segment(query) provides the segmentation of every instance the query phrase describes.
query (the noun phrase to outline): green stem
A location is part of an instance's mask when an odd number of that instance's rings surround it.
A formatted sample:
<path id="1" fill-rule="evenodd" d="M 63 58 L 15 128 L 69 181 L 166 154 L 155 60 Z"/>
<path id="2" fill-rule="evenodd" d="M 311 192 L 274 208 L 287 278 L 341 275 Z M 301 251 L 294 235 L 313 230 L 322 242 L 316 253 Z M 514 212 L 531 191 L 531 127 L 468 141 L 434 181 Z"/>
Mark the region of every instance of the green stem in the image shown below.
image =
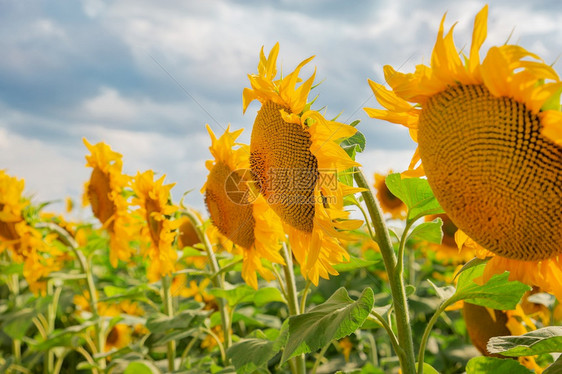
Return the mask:
<path id="1" fill-rule="evenodd" d="M 409 313 L 403 277 L 401 273 L 396 271 L 397 260 L 383 216 L 382 212 L 378 203 L 374 197 L 375 195 L 372 188 L 359 168 L 355 168 L 354 178 L 358 186 L 367 189 L 362 194 L 374 227 L 376 235 L 376 240 L 379 246 L 385 267 L 388 274 L 396 319 L 396 324 L 398 335 L 398 343 L 405 353 L 400 357 L 400 364 L 403 374 L 416 374 L 414 351 L 412 333 L 409 318 Z"/>
<path id="2" fill-rule="evenodd" d="M 47 336 L 54 332 L 58 304 L 62 290 L 62 287 L 57 287 L 53 292 L 53 281 L 50 279 L 47 283 L 47 294 L 53 296 L 51 302 L 48 306 L 47 313 L 47 324 L 46 328 Z M 51 349 L 48 349 L 46 355 L 46 363 L 44 367 L 44 373 L 53 373 L 54 369 L 54 354 Z"/>
<path id="3" fill-rule="evenodd" d="M 447 301 L 443 303 L 440 307 L 433 315 L 426 327 L 423 335 L 419 350 L 418 359 L 418 374 L 423 374 L 423 367 L 425 351 L 428 340 L 432 329 L 434 325 L 443 311 L 451 304 L 448 299 Z"/>
<path id="4" fill-rule="evenodd" d="M 89 301 L 92 314 L 97 323 L 95 325 L 95 335 L 96 353 L 100 354 L 104 352 L 105 341 L 105 337 L 101 319 L 98 312 L 98 298 L 92 271 L 89 261 L 78 248 L 78 244 L 72 236 L 65 230 L 59 226 L 53 223 L 43 223 L 36 226 L 39 228 L 46 228 L 57 233 L 64 243 L 65 242 L 69 246 L 79 261 L 81 269 L 86 276 L 88 291 L 90 295 Z M 106 366 L 106 361 L 104 357 L 101 357 L 97 363 L 103 370 Z"/>
<path id="5" fill-rule="evenodd" d="M 297 290 L 293 264 L 292 260 L 292 256 L 289 252 L 285 243 L 282 244 L 281 254 L 285 262 L 283 267 L 286 284 L 286 289 L 288 297 L 287 299 L 290 316 L 295 316 L 300 314 L 299 305 L 297 295 Z M 293 373 L 298 374 L 306 374 L 306 363 L 304 353 L 291 359 L 294 361 L 294 369 Z"/>
<path id="6" fill-rule="evenodd" d="M 375 367 L 379 367 L 378 354 L 378 352 L 375 338 L 374 338 L 373 334 L 369 333 L 368 332 L 367 337 L 371 346 L 371 360 L 373 363 Z"/>
<path id="7" fill-rule="evenodd" d="M 404 356 L 404 350 L 400 346 L 396 336 L 389 323 L 379 314 L 373 311 L 372 310 L 368 318 L 377 322 L 381 324 L 386 331 L 389 337 L 392 346 L 396 353 L 398 357 Z"/>
<path id="8" fill-rule="evenodd" d="M 300 310 L 300 314 L 302 314 L 305 312 L 306 306 L 306 301 L 310 287 L 311 283 L 310 279 L 309 281 L 308 279 L 304 289 L 302 293 L 301 299 Z"/>
<path id="9" fill-rule="evenodd" d="M 206 252 L 209 259 L 212 272 L 216 274 L 221 270 L 215 255 L 211 244 L 206 234 L 202 229 L 202 223 L 196 215 L 190 211 L 187 210 L 183 212 L 191 221 L 194 227 L 196 228 L 199 239 L 204 246 Z M 224 337 L 224 350 L 226 351 L 232 345 L 231 328 L 231 319 L 229 318 L 228 307 L 225 299 L 218 297 L 217 302 L 221 317 L 221 321 Z M 226 290 L 223 275 L 211 279 L 214 286 L 221 289 Z M 226 357 L 225 365 L 229 364 L 228 359 Z"/>
<path id="10" fill-rule="evenodd" d="M 315 362 L 311 371 L 311 374 L 316 374 L 318 367 L 319 366 L 321 361 L 325 354 L 325 353 L 330 346 L 331 344 L 331 342 L 324 346 L 318 354 L 316 358 Z"/>
<path id="11" fill-rule="evenodd" d="M 55 374 L 59 374 L 62 368 L 62 364 L 63 364 L 65 358 L 70 351 L 69 350 L 65 350 L 58 358 L 52 372 L 50 373 Z"/>
<path id="12" fill-rule="evenodd" d="M 12 285 L 11 290 L 14 297 L 14 301 L 13 305 L 16 310 L 19 308 L 19 295 L 20 291 L 18 274 L 13 274 L 11 278 L 11 283 Z M 21 363 L 21 341 L 18 339 L 14 339 L 12 342 L 12 346 L 14 359 L 14 363 L 17 365 Z"/>
<path id="13" fill-rule="evenodd" d="M 170 276 L 166 275 L 162 279 L 162 291 L 163 297 L 164 311 L 167 316 L 171 318 L 174 316 L 173 301 L 171 291 L 171 281 Z M 176 341 L 172 340 L 167 343 L 167 348 L 168 370 L 171 372 L 175 371 L 175 361 L 176 349 L 175 342 Z"/>

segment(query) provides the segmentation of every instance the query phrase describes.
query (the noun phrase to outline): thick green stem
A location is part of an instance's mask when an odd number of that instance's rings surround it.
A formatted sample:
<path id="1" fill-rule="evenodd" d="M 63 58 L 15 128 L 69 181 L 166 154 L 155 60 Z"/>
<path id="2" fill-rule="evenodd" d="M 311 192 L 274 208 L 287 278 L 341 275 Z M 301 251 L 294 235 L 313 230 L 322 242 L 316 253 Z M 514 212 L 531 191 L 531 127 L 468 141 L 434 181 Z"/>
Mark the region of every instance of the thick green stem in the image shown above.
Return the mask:
<path id="1" fill-rule="evenodd" d="M 289 252 L 285 243 L 282 244 L 281 254 L 285 262 L 283 267 L 285 279 L 289 312 L 290 316 L 295 316 L 300 314 L 298 299 L 297 295 L 298 295 L 292 259 L 292 256 Z M 294 363 L 294 374 L 306 374 L 306 363 L 304 353 L 291 359 Z"/>
<path id="2" fill-rule="evenodd" d="M 167 316 L 171 318 L 174 316 L 173 301 L 171 291 L 171 280 L 169 276 L 165 275 L 162 279 L 162 291 L 163 297 L 164 311 Z M 167 343 L 167 348 L 168 370 L 171 372 L 175 371 L 175 361 L 176 349 L 175 342 L 176 341 L 172 340 Z"/>
<path id="3" fill-rule="evenodd" d="M 211 244 L 206 234 L 202 229 L 202 223 L 197 216 L 188 210 L 187 210 L 183 212 L 190 220 L 197 231 L 198 236 L 205 249 L 206 252 L 209 259 L 211 269 L 214 274 L 218 274 L 220 270 L 221 270 L 215 255 Z M 221 321 L 224 337 L 224 350 L 226 351 L 232 345 L 231 328 L 231 319 L 229 318 L 228 307 L 225 300 L 220 297 L 217 302 L 221 316 Z M 221 275 L 212 278 L 211 280 L 214 286 L 221 289 L 225 290 L 224 279 L 222 275 Z M 225 364 L 229 365 L 227 357 Z"/>
<path id="4" fill-rule="evenodd" d="M 413 342 L 403 276 L 400 271 L 396 271 L 397 260 L 383 216 L 382 212 L 378 203 L 374 197 L 375 195 L 372 188 L 365 178 L 362 172 L 359 168 L 355 168 L 354 178 L 358 186 L 365 189 L 362 194 L 374 227 L 376 235 L 375 239 L 378 243 L 386 270 L 388 274 L 395 313 L 399 344 L 403 351 L 403 355 L 399 356 L 401 368 L 403 374 L 416 374 Z"/>

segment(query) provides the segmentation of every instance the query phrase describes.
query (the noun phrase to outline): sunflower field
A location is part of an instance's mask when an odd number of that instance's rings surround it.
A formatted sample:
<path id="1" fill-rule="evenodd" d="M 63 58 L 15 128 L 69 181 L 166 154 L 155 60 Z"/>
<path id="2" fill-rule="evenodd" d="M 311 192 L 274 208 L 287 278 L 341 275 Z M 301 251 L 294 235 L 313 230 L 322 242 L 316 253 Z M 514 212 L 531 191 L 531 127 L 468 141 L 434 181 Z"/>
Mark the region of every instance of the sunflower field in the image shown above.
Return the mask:
<path id="1" fill-rule="evenodd" d="M 249 83 L 242 93 L 242 111 L 256 100 L 260 106 L 257 113 L 246 113 L 253 122 L 250 145 L 236 141 L 244 130 L 208 129 L 211 159 L 206 162 L 207 179 L 199 192 L 208 211 L 201 212 L 171 198 L 173 185 L 161 171 L 140 171 L 133 175 L 123 174 L 123 156 L 107 144 L 84 141 L 85 161 L 92 175 L 85 185 L 81 209 L 69 200 L 67 210 L 86 209 L 92 219 L 76 222 L 49 211 L 49 203 L 34 203 L 26 193 L 24 180 L 0 169 L 0 373 L 295 373 L 511 373 L 562 373 L 562 365 L 562 201 L 562 82 L 556 72 L 537 55 L 511 43 L 490 48 L 482 60 L 479 50 L 487 37 L 487 5 L 475 16 L 471 46 L 460 51 L 454 46 L 453 27 L 446 31 L 443 16 L 429 65 L 417 65 L 414 72 L 400 72 L 389 66 L 384 66 L 385 84 L 367 80 L 381 108 L 363 108 L 370 117 L 406 126 L 418 146 L 408 170 L 366 177 L 355 157 L 367 146 L 358 120 L 348 125 L 325 117 L 314 92 L 322 89 L 312 76 L 300 77 L 301 69 L 313 59 L 308 57 L 286 75 L 278 72 L 279 43 L 260 53 L 256 73 L 249 74 Z"/>

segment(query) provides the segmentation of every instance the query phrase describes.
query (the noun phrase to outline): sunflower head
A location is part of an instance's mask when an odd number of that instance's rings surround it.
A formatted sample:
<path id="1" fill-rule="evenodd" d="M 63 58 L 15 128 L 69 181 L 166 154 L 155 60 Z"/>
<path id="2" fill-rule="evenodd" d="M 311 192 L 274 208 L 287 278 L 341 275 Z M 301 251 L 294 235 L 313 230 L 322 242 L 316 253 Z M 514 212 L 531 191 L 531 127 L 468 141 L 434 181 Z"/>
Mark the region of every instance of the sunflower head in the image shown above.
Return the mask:
<path id="1" fill-rule="evenodd" d="M 119 349 L 123 348 L 127 346 L 131 343 L 131 337 L 132 331 L 131 327 L 126 324 L 122 323 L 118 323 L 111 328 L 106 337 L 104 352 L 108 352 L 115 349 Z"/>
<path id="2" fill-rule="evenodd" d="M 87 186 L 87 190 L 86 194 L 94 215 L 103 224 L 113 225 L 108 220 L 114 216 L 117 208 L 115 202 L 115 193 L 120 193 L 120 189 L 127 184 L 128 181 L 126 177 L 122 175 L 122 155 L 114 151 L 106 144 L 102 142 L 92 145 L 84 137 L 83 142 L 92 154 L 86 156 L 87 163 L 86 166 L 93 168 L 91 176 Z"/>
<path id="3" fill-rule="evenodd" d="M 259 190 L 271 208 L 282 220 L 297 261 L 301 264 L 303 275 L 317 284 L 320 276 L 326 278 L 331 274 L 337 274 L 332 265 L 346 260 L 348 255 L 337 240 L 343 235 L 335 228 L 347 219 L 347 214 L 343 209 L 343 196 L 351 191 L 337 182 L 337 173 L 358 165 L 339 145 L 339 141 L 355 134 L 356 130 L 351 126 L 325 119 L 323 115 L 311 109 L 307 101 L 315 74 L 303 81 L 298 76 L 301 70 L 312 58 L 307 59 L 300 63 L 294 71 L 282 78 L 277 78 L 276 63 L 279 47 L 277 43 L 266 58 L 262 48 L 257 74 L 249 75 L 251 88 L 246 88 L 243 93 L 244 111 L 251 101 L 257 99 L 261 104 L 252 131 L 250 149 L 250 165 Z"/>
<path id="4" fill-rule="evenodd" d="M 202 190 L 205 195 L 205 201 L 211 220 L 221 234 L 226 237 L 242 250 L 244 258 L 242 276 L 247 283 L 257 289 L 257 271 L 265 280 L 273 280 L 273 274 L 260 263 L 262 258 L 274 263 L 285 263 L 279 253 L 280 243 L 284 238 L 284 233 L 279 220 L 267 205 L 264 200 L 257 192 L 248 161 L 249 151 L 247 146 L 235 142 L 242 130 L 231 132 L 229 127 L 218 140 L 208 126 L 212 143 L 210 150 L 215 159 L 207 161 L 206 165 L 209 170 L 207 180 Z"/>
<path id="5" fill-rule="evenodd" d="M 130 177 L 122 173 L 122 156 L 104 143 L 98 143 L 92 146 L 85 138 L 84 143 L 91 153 L 86 159 L 88 166 L 93 168 L 90 179 L 86 184 L 85 203 L 89 202 L 94 215 L 110 233 L 110 261 L 113 266 L 117 266 L 118 260 L 128 261 L 133 253 L 130 243 L 134 238 L 135 224 L 129 213 L 129 203 L 123 192 L 130 182 Z"/>
<path id="6" fill-rule="evenodd" d="M 146 224 L 142 226 L 141 233 L 142 238 L 146 246 L 145 253 L 150 259 L 148 271 L 149 280 L 154 281 L 158 280 L 161 276 L 169 275 L 173 272 L 177 256 L 176 251 L 171 247 L 175 237 L 175 231 L 181 222 L 180 220 L 172 220 L 171 215 L 177 211 L 177 207 L 170 201 L 170 190 L 176 184 L 170 184 L 164 185 L 165 174 L 157 180 L 154 180 L 154 173 L 151 169 L 142 173 L 138 173 L 134 179 L 133 188 L 136 196 L 133 200 L 132 204 L 138 206 L 136 213 L 145 220 Z"/>
<path id="7" fill-rule="evenodd" d="M 441 23 L 429 66 L 419 65 L 414 73 L 403 74 L 386 65 L 384 72 L 391 91 L 376 82 L 369 82 L 378 101 L 385 109 L 365 109 L 370 116 L 407 126 L 418 147 L 408 173 L 412 175 L 425 175 L 437 199 L 447 214 L 460 229 L 480 245 L 504 259 L 523 262 L 529 267 L 527 274 L 536 273 L 539 265 L 544 276 L 548 271 L 553 276 L 555 267 L 558 278 L 543 279 L 541 286 L 553 291 L 562 272 L 557 260 L 555 264 L 543 263 L 557 258 L 562 246 L 562 147 L 553 134 L 562 128 L 559 98 L 562 83 L 554 70 L 536 55 L 519 46 L 508 44 L 490 49 L 484 59 L 480 62 L 479 50 L 486 37 L 487 5 L 476 16 L 471 46 L 468 56 L 460 56 L 453 42 L 453 29 L 444 34 L 444 17 Z"/>

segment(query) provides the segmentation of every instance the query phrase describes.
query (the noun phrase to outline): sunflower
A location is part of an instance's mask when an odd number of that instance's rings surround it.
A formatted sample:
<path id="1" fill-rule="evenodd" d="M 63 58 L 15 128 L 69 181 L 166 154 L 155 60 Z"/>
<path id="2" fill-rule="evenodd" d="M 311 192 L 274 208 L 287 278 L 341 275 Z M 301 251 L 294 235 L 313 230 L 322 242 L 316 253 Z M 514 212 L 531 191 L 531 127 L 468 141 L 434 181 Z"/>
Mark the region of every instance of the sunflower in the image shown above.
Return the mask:
<path id="1" fill-rule="evenodd" d="M 51 234 L 44 236 L 25 220 L 23 211 L 29 204 L 29 200 L 23 197 L 24 181 L 8 175 L 4 170 L 0 170 L 0 253 L 8 250 L 14 262 L 23 264 L 23 274 L 32 293 L 46 293 L 46 282 L 44 278 L 52 272 L 60 269 L 67 256 L 54 245 L 57 234 Z"/>
<path id="2" fill-rule="evenodd" d="M 405 204 L 389 190 L 385 182 L 387 175 L 392 173 L 392 170 L 385 175 L 377 173 L 374 174 L 375 184 L 374 182 L 374 187 L 377 192 L 376 196 L 380 204 L 382 210 L 386 213 L 390 214 L 393 219 L 402 219 L 406 217 L 407 208 Z"/>
<path id="3" fill-rule="evenodd" d="M 332 265 L 349 260 L 349 255 L 337 240 L 348 237 L 342 230 L 354 229 L 361 225 L 361 221 L 347 220 L 349 213 L 343 210 L 343 197 L 358 190 L 337 182 L 337 173 L 359 165 L 340 147 L 338 140 L 352 136 L 357 132 L 354 127 L 325 119 L 319 112 L 310 109 L 307 99 L 315 77 L 315 73 L 296 88 L 301 68 L 310 61 L 312 57 L 301 62 L 294 71 L 283 78 L 278 79 L 276 62 L 279 50 L 278 42 L 266 58 L 262 47 L 257 74 L 248 76 L 252 88 L 245 88 L 243 94 L 243 108 L 245 112 L 249 104 L 256 99 L 262 103 L 255 120 L 251 137 L 250 154 L 251 168 L 261 193 L 282 221 L 294 254 L 301 267 L 302 274 L 317 286 L 319 277 L 327 278 L 338 274 Z"/>
<path id="4" fill-rule="evenodd" d="M 153 170 L 137 173 L 132 184 L 136 196 L 131 203 L 138 207 L 136 214 L 146 222 L 141 229 L 141 241 L 144 247 L 144 253 L 149 259 L 148 278 L 151 282 L 155 282 L 165 275 L 171 275 L 175 268 L 177 258 L 177 254 L 172 245 L 176 235 L 176 231 L 182 220 L 171 220 L 170 215 L 177 211 L 177 207 L 170 202 L 170 190 L 175 184 L 164 185 L 165 174 L 155 181 Z"/>
<path id="5" fill-rule="evenodd" d="M 414 74 L 397 73 L 391 66 L 384 67 L 385 77 L 392 91 L 374 82 L 369 83 L 384 110 L 365 108 L 369 116 L 405 125 L 418 145 L 407 175 L 425 175 L 443 209 L 459 229 L 488 251 L 478 256 L 493 256 L 486 268 L 486 278 L 506 270 L 510 271 L 510 279 L 533 285 L 562 297 L 562 264 L 559 259 L 562 243 L 562 147 L 555 135 L 562 128 L 559 95 L 562 85 L 555 71 L 537 56 L 516 45 L 506 45 L 491 48 L 481 63 L 478 52 L 487 36 L 487 5 L 476 15 L 469 56 L 460 57 L 454 45 L 452 29 L 444 36 L 444 16 L 441 23 L 431 59 L 431 66 L 418 65 Z"/>
<path id="6" fill-rule="evenodd" d="M 107 352 L 114 350 L 118 350 L 127 346 L 131 343 L 131 339 L 132 331 L 131 327 L 126 324 L 122 323 L 118 323 L 113 326 L 109 332 L 106 337 L 104 351 Z"/>
<path id="7" fill-rule="evenodd" d="M 461 250 L 458 247 L 455 240 L 455 235 L 457 231 L 457 227 L 448 216 L 447 214 L 437 214 L 435 215 L 429 215 L 424 218 L 426 222 L 432 221 L 438 218 L 442 219 L 442 225 L 441 229 L 442 233 L 442 240 L 441 244 L 427 243 L 426 249 L 431 251 L 435 254 L 435 258 L 445 264 L 455 264 L 453 265 L 463 264 L 469 261 L 475 257 L 474 251 L 468 248 Z"/>
<path id="8" fill-rule="evenodd" d="M 492 354 L 488 352 L 487 345 L 490 338 L 498 336 L 521 335 L 537 329 L 532 320 L 526 315 L 519 304 L 515 310 L 497 310 L 486 307 L 464 302 L 463 309 L 463 314 L 469 336 L 473 344 L 482 355 L 502 358 L 503 356 L 499 354 Z M 543 369 L 536 363 L 534 357 L 529 356 L 519 358 L 520 363 L 530 369 L 534 369 L 534 373 L 542 373 Z"/>
<path id="9" fill-rule="evenodd" d="M 130 178 L 122 173 L 122 155 L 111 150 L 109 146 L 102 142 L 92 145 L 85 139 L 82 140 L 92 155 L 86 156 L 87 166 L 93 168 L 90 179 L 86 186 L 86 202 L 90 203 L 94 216 L 99 220 L 110 235 L 110 261 L 113 267 L 117 266 L 118 260 L 129 261 L 134 251 L 129 244 L 134 239 L 135 225 L 128 211 L 128 202 L 123 193 L 124 188 L 128 185 Z"/>
<path id="10" fill-rule="evenodd" d="M 279 253 L 281 243 L 284 239 L 284 233 L 280 221 L 272 210 L 268 206 L 263 197 L 256 193 L 249 167 L 249 151 L 248 146 L 234 143 L 243 130 L 231 131 L 229 126 L 223 135 L 217 139 L 211 129 L 207 126 L 212 142 L 210 150 L 215 160 L 208 160 L 206 164 L 209 174 L 206 182 L 201 191 L 205 194 L 205 202 L 212 222 L 218 231 L 243 251 L 243 263 L 242 276 L 245 282 L 257 290 L 257 272 L 265 279 L 269 281 L 275 278 L 272 272 L 263 266 L 261 262 L 262 258 L 274 263 L 284 264 L 284 260 Z M 232 149 L 236 145 L 240 146 L 236 149 Z"/>

